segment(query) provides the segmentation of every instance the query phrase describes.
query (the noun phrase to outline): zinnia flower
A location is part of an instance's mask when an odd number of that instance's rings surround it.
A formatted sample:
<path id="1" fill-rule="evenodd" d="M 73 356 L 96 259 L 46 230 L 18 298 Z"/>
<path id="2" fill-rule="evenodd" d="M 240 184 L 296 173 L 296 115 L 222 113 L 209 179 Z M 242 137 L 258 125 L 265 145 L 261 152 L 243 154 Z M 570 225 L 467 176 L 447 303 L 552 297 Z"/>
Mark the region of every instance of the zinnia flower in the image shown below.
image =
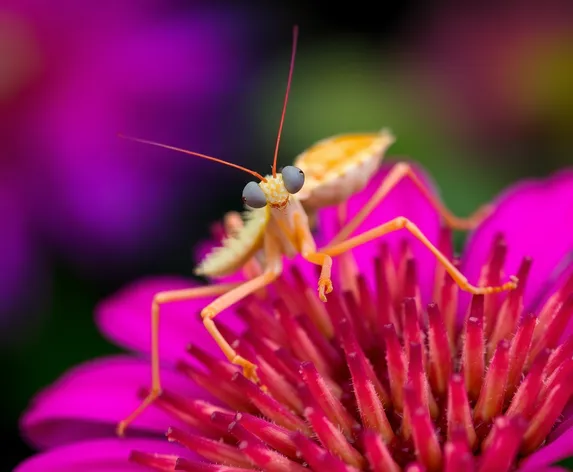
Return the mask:
<path id="1" fill-rule="evenodd" d="M 246 51 L 251 49 L 246 11 L 229 13 L 197 7 L 177 8 L 172 3 L 154 0 L 113 2 L 26 1 L 4 0 L 0 7 L 0 49 L 3 61 L 0 70 L 0 155 L 0 206 L 5 221 L 1 237 L 0 314 L 12 313 L 32 288 L 48 245 L 77 266 L 89 267 L 92 275 L 99 271 L 109 277 L 111 263 L 116 268 L 133 266 L 147 246 L 163 236 L 177 202 L 188 199 L 204 164 L 177 156 L 158 156 L 151 148 L 131 149 L 116 137 L 118 131 L 152 136 L 157 130 L 157 117 L 173 117 L 185 113 L 184 125 L 173 127 L 157 139 L 224 154 L 224 146 L 210 146 L 220 142 L 220 131 L 210 126 L 210 119 L 230 111 L 248 72 Z M 45 286 L 45 280 L 40 280 L 37 287 Z"/>
<path id="2" fill-rule="evenodd" d="M 337 259 L 338 278 L 326 304 L 317 301 L 315 269 L 296 258 L 285 266 L 285 275 L 262 295 L 253 296 L 218 317 L 219 326 L 241 355 L 257 364 L 264 390 L 247 380 L 236 366 L 228 364 L 204 329 L 197 312 L 210 300 L 197 300 L 164 306 L 160 338 L 165 393 L 131 425 L 126 438 L 113 437 L 115 425 L 135 408 L 149 386 L 149 362 L 144 358 L 127 355 L 100 359 L 75 368 L 38 396 L 22 418 L 23 435 L 42 452 L 21 464 L 16 472 L 147 470 L 174 470 L 239 472 L 243 470 L 288 471 L 403 471 L 523 471 L 560 470 L 549 465 L 573 453 L 573 439 L 570 377 L 573 370 L 573 340 L 568 323 L 573 309 L 573 266 L 559 266 L 573 247 L 573 234 L 568 230 L 573 214 L 573 173 L 567 170 L 544 180 L 523 183 L 505 192 L 496 200 L 496 210 L 474 231 L 458 264 L 472 283 L 497 284 L 508 274 L 518 274 L 520 286 L 510 293 L 465 297 L 423 246 L 406 234 L 395 234 L 357 249 L 351 257 Z M 169 277 L 140 281 L 105 301 L 97 311 L 97 323 L 108 337 L 138 354 L 149 354 L 149 314 L 152 297 L 158 291 L 187 287 L 193 282 Z M 403 181 L 358 231 L 401 215 L 411 219 L 453 259 L 450 231 L 441 228 L 440 219 L 409 181 Z M 321 212 L 319 243 L 330 240 L 338 225 L 333 208 Z M 384 170 L 360 193 L 349 200 L 349 215 L 361 207 L 384 175 Z"/>

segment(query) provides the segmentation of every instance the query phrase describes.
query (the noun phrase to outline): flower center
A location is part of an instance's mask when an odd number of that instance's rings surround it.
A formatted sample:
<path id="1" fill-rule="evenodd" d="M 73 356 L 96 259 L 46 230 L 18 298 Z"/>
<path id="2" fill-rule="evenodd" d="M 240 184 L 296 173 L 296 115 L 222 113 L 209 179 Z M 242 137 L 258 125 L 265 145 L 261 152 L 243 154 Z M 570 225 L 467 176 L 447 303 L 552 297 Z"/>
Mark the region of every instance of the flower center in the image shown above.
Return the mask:
<path id="1" fill-rule="evenodd" d="M 227 406 L 219 406 L 200 400 L 179 397 L 177 392 L 166 391 L 156 404 L 190 426 L 192 432 L 171 428 L 166 436 L 207 459 L 204 464 L 141 452 L 133 452 L 132 460 L 162 470 L 176 465 L 178 470 L 232 471 L 255 469 L 272 471 L 409 471 L 510 470 L 518 461 L 540 447 L 557 424 L 573 390 L 567 380 L 573 372 L 573 340 L 559 341 L 573 311 L 573 276 L 545 303 L 538 316 L 528 313 L 522 316 L 524 287 L 532 261 L 524 259 L 518 273 L 520 286 L 510 293 L 473 296 L 466 318 L 458 322 L 458 287 L 439 265 L 435 274 L 434 303 L 422 307 L 415 262 L 406 243 L 397 264 L 392 260 L 388 246 L 383 243 L 375 263 L 375 280 L 370 286 L 364 276 L 354 270 L 352 260 L 341 261 L 343 289 L 332 293 L 327 304 L 317 301 L 314 284 L 309 284 L 295 265 L 275 284 L 268 298 L 252 297 L 237 309 L 249 329 L 240 337 L 222 326 L 221 330 L 241 356 L 256 364 L 263 388 L 247 380 L 237 368 L 192 345 L 188 351 L 204 368 L 181 361 L 177 368 Z M 489 259 L 482 270 L 480 284 L 499 285 L 507 247 L 501 235 L 494 240 Z M 451 258 L 450 234 L 444 231 L 441 249 Z"/>

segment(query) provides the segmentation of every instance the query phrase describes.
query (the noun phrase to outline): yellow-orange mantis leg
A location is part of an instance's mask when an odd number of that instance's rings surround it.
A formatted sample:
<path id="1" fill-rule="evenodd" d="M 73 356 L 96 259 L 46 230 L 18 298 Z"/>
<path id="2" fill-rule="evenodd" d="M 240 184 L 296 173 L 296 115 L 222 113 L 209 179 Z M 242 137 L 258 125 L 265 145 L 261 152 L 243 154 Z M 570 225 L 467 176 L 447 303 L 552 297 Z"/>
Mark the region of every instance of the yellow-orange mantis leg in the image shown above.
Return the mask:
<path id="1" fill-rule="evenodd" d="M 474 214 L 467 218 L 460 218 L 452 214 L 439 199 L 428 190 L 426 186 L 416 174 L 408 163 L 401 163 L 394 165 L 365 205 L 360 210 L 340 231 L 333 239 L 330 244 L 335 244 L 348 238 L 374 209 L 390 192 L 402 179 L 409 178 L 414 183 L 421 193 L 443 218 L 446 224 L 453 229 L 466 230 L 473 229 L 491 212 L 492 208 L 489 204 L 478 209 Z"/>
<path id="2" fill-rule="evenodd" d="M 266 287 L 278 278 L 282 271 L 282 257 L 279 244 L 272 236 L 266 235 L 264 242 L 265 268 L 262 274 L 241 284 L 219 297 L 202 310 L 201 315 L 205 327 L 231 363 L 241 366 L 246 377 L 254 382 L 258 383 L 259 380 L 256 374 L 256 366 L 249 361 L 238 355 L 236 352 L 220 332 L 214 322 L 214 318 L 225 309 L 237 303 L 248 296 Z"/>
<path id="3" fill-rule="evenodd" d="M 151 317 L 151 375 L 152 379 L 150 392 L 136 409 L 127 417 L 118 424 L 117 431 L 118 435 L 123 436 L 126 428 L 130 424 L 150 405 L 161 395 L 162 388 L 160 375 L 159 336 L 160 306 L 165 304 L 173 302 L 189 300 L 217 295 L 227 292 L 240 285 L 241 281 L 236 283 L 225 283 L 192 288 L 161 292 L 155 294 L 152 302 Z"/>
<path id="4" fill-rule="evenodd" d="M 301 214 L 294 214 L 294 234 L 289 236 L 300 250 L 302 257 L 309 262 L 321 266 L 321 272 L 319 277 L 318 286 L 319 297 L 321 301 L 326 302 L 326 294 L 331 293 L 333 289 L 331 278 L 332 259 L 329 255 L 316 251 L 316 245 L 309 228 L 308 224 L 301 221 Z"/>
<path id="5" fill-rule="evenodd" d="M 339 243 L 329 245 L 318 252 L 334 257 L 344 253 L 356 247 L 388 234 L 402 229 L 406 229 L 431 251 L 439 262 L 445 269 L 459 286 L 463 290 L 473 294 L 484 294 L 495 293 L 507 290 L 515 289 L 518 281 L 513 275 L 510 279 L 510 281 L 498 286 L 477 287 L 469 283 L 466 277 L 450 262 L 446 256 L 439 251 L 437 247 L 433 245 L 416 225 L 405 217 L 398 217 L 363 233 Z"/>

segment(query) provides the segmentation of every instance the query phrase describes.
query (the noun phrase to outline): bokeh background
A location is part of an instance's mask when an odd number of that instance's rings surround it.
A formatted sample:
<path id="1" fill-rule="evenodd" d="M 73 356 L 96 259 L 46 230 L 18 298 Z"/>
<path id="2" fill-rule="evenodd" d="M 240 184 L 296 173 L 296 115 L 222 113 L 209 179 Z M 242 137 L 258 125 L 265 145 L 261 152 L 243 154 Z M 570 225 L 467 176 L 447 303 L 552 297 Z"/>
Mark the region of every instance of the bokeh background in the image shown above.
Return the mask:
<path id="1" fill-rule="evenodd" d="M 1 0 L 0 5 L 0 390 L 0 470 L 10 470 L 31 452 L 19 438 L 17 420 L 33 394 L 75 363 L 115 350 L 95 331 L 93 306 L 126 283 L 142 275 L 171 273 L 192 275 L 192 246 L 207 234 L 209 225 L 226 211 L 241 208 L 241 191 L 249 176 L 237 171 L 189 157 L 117 139 L 119 131 L 218 156 L 266 173 L 271 162 L 287 74 L 293 23 L 301 27 L 296 67 L 280 155 L 281 163 L 290 163 L 297 154 L 316 141 L 335 133 L 391 128 L 399 138 L 390 155 L 411 157 L 426 166 L 441 188 L 444 200 L 458 215 L 466 215 L 517 179 L 546 175 L 573 162 L 573 1 L 499 1 L 494 8 L 475 1 L 344 2 L 339 5 L 295 1 L 218 3 L 187 0 L 52 0 Z"/>

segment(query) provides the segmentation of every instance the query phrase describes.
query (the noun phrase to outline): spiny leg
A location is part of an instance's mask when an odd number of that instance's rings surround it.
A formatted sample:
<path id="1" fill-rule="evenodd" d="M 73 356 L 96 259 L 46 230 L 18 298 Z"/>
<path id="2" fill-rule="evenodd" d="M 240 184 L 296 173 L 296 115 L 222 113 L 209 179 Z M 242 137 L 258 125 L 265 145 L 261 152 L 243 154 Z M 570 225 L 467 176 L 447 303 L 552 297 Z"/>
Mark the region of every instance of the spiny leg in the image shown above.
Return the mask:
<path id="1" fill-rule="evenodd" d="M 239 212 L 231 211 L 224 215 L 223 221 L 225 233 L 230 236 L 236 236 L 244 227 L 244 222 Z M 242 270 L 243 275 L 247 281 L 248 280 L 260 275 L 263 273 L 262 265 L 257 259 L 256 257 L 252 257 L 243 265 Z M 264 299 L 267 295 L 265 290 L 260 290 L 255 293 L 256 298 Z"/>
<path id="2" fill-rule="evenodd" d="M 215 300 L 202 310 L 201 315 L 205 327 L 231 363 L 242 367 L 244 376 L 256 383 L 260 382 L 256 373 L 256 366 L 236 353 L 236 352 L 220 332 L 214 322 L 214 318 L 225 309 L 233 305 L 248 296 L 267 286 L 275 280 L 280 274 L 281 270 L 267 270 L 261 275 L 241 284 Z"/>
<path id="3" fill-rule="evenodd" d="M 402 217 L 398 217 L 390 221 L 345 241 L 336 244 L 332 244 L 319 251 L 332 257 L 336 256 L 384 235 L 402 229 L 406 229 L 429 249 L 462 290 L 466 291 L 473 294 L 486 294 L 515 289 L 518 281 L 516 277 L 511 276 L 509 281 L 500 286 L 477 287 L 469 283 L 466 278 L 427 238 L 416 225 L 406 218 Z"/>
<path id="4" fill-rule="evenodd" d="M 474 214 L 467 218 L 460 218 L 452 214 L 450 210 L 434 195 L 428 190 L 426 186 L 416 174 L 408 163 L 396 163 L 386 176 L 368 201 L 352 219 L 342 229 L 332 240 L 330 244 L 336 244 L 348 238 L 365 219 L 402 179 L 407 178 L 411 179 L 421 193 L 438 212 L 444 219 L 447 225 L 453 229 L 466 230 L 472 229 L 478 225 L 483 219 L 491 213 L 492 209 L 491 205 L 485 205 L 478 209 Z"/>
<path id="5" fill-rule="evenodd" d="M 117 433 L 119 436 L 123 436 L 127 427 L 150 405 L 160 396 L 162 389 L 160 376 L 159 353 L 159 332 L 160 306 L 164 304 L 178 301 L 182 301 L 222 294 L 236 287 L 239 283 L 227 283 L 198 287 L 156 293 L 152 302 L 151 317 L 151 374 L 152 379 L 150 392 L 135 410 L 127 417 L 118 424 Z"/>

